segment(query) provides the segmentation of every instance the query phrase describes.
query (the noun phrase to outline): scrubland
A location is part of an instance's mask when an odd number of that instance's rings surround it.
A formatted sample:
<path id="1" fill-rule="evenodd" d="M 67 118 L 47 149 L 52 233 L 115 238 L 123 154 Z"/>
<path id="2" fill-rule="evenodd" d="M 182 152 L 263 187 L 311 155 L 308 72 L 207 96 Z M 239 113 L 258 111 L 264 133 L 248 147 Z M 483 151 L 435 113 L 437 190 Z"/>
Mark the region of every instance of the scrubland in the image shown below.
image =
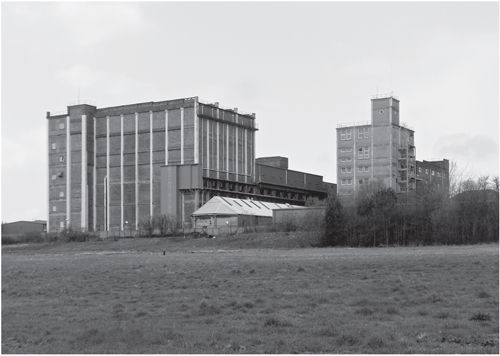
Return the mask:
<path id="1" fill-rule="evenodd" d="M 388 248 L 328 248 L 258 249 L 250 239 L 238 246 L 236 237 L 187 241 L 134 239 L 111 242 L 7 247 L 2 247 L 2 353 L 308 353 L 498 353 L 499 285 L 498 244 L 455 246 Z"/>

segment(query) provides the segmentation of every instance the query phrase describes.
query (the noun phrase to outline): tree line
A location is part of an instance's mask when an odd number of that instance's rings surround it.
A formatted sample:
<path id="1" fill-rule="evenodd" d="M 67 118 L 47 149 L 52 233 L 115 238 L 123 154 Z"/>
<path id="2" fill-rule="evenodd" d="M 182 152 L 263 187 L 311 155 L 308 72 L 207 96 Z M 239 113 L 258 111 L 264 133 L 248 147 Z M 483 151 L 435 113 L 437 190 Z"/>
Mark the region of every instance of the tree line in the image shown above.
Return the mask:
<path id="1" fill-rule="evenodd" d="M 321 246 L 354 246 L 361 247 L 384 246 L 449 245 L 499 242 L 499 181 L 497 176 L 490 180 L 488 176 L 472 177 L 455 171 L 457 166 L 452 165 L 449 192 L 430 184 L 419 191 L 405 194 L 397 194 L 393 189 L 376 182 L 369 184 L 365 189 L 358 191 L 355 197 L 349 201 L 343 200 L 339 197 L 329 197 L 326 202 L 325 221 L 325 232 L 321 242 Z"/>

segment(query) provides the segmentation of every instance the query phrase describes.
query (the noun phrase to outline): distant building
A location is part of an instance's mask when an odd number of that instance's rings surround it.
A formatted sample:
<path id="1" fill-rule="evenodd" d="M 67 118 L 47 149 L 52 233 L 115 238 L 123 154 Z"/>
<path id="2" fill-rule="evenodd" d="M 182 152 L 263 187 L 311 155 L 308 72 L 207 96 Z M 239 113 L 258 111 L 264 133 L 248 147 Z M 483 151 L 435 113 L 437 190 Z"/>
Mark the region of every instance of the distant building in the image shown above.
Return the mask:
<path id="1" fill-rule="evenodd" d="M 449 191 L 449 162 L 446 158 L 441 161 L 416 161 L 417 173 L 417 190 L 423 190 L 427 186 L 434 186 L 445 191 Z"/>
<path id="2" fill-rule="evenodd" d="M 371 181 L 382 181 L 386 187 L 390 187 L 398 193 L 405 193 L 417 190 L 417 181 L 425 179 L 423 175 L 417 176 L 417 168 L 415 138 L 415 131 L 405 123 L 400 121 L 399 100 L 393 93 L 372 97 L 371 121 L 341 124 L 337 126 L 337 195 L 342 196 L 353 196 L 355 192 L 362 189 Z M 434 164 L 434 175 L 439 167 L 440 177 L 448 177 L 448 161 L 444 159 L 443 163 L 426 161 L 420 162 L 420 166 L 429 167 Z M 444 181 L 443 186 L 448 186 Z"/>
<path id="3" fill-rule="evenodd" d="M 102 231 L 138 229 L 140 222 L 161 214 L 174 216 L 183 223 L 190 224 L 191 214 L 214 196 L 222 196 L 303 205 L 309 196 L 323 198 L 336 191 L 335 184 L 324 182 L 320 176 L 289 170 L 283 158 L 277 166 L 274 158 L 264 158 L 257 162 L 255 158 L 255 134 L 257 127 L 255 115 L 201 101 L 197 97 L 101 108 L 87 104 L 70 105 L 64 113 L 47 113 L 49 178 L 48 201 L 48 231 L 59 231 L 68 227 L 77 229 Z"/>
<path id="4" fill-rule="evenodd" d="M 47 222 L 42 220 L 37 220 L 33 221 L 20 221 L 8 223 L 2 223 L 1 228 L 2 235 L 9 235 L 13 236 L 22 235 L 28 233 L 42 233 L 47 232 Z"/>

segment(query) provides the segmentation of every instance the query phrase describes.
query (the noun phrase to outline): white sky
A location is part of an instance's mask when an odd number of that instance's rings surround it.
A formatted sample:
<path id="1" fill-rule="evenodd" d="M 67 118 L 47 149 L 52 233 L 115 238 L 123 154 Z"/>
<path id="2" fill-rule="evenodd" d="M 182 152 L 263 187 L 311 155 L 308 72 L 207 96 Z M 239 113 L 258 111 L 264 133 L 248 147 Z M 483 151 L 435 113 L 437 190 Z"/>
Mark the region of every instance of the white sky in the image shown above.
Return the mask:
<path id="1" fill-rule="evenodd" d="M 265 3 L 261 2 L 174 3 L 164 2 L 142 3 L 41 3 L 1 2 L 2 93 L 1 102 L 2 221 L 47 219 L 46 111 L 64 111 L 71 101 L 89 100 L 102 107 L 196 96 L 202 99 L 247 112 L 255 112 L 260 130 L 256 134 L 257 157 L 277 155 L 288 157 L 290 169 L 323 175 L 325 181 L 336 183 L 335 127 L 340 123 L 370 120 L 371 95 L 393 92 L 400 98 L 401 120 L 416 129 L 417 160 L 449 159 L 477 174 L 499 175 L 499 2 L 418 3 L 376 2 Z"/>

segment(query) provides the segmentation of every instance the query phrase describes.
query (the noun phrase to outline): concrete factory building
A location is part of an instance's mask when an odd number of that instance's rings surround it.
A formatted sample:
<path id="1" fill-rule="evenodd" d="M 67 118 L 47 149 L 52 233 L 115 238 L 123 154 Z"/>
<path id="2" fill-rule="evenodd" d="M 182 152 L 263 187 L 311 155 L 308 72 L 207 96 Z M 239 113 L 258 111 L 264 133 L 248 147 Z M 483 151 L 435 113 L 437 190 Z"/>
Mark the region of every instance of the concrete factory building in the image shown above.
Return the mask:
<path id="1" fill-rule="evenodd" d="M 400 122 L 399 99 L 392 94 L 371 97 L 371 121 L 342 124 L 337 126 L 337 172 L 338 196 L 352 196 L 357 190 L 362 189 L 371 181 L 377 180 L 383 182 L 386 187 L 392 188 L 398 193 L 404 193 L 417 190 L 417 182 L 419 182 L 418 187 L 423 187 L 426 183 L 437 182 L 443 187 L 449 187 L 448 171 L 449 167 L 448 160 L 438 161 L 426 161 L 420 162 L 416 160 L 415 131 L 405 123 Z"/>
<path id="2" fill-rule="evenodd" d="M 101 108 L 87 104 L 70 105 L 64 113 L 47 113 L 48 133 L 48 232 L 54 232 L 70 227 L 77 229 L 108 231 L 137 229 L 140 222 L 153 216 L 166 214 L 175 217 L 187 225 L 191 225 L 191 214 L 214 196 L 221 196 L 303 206 L 308 197 L 324 198 L 336 192 L 336 184 L 323 182 L 323 177 L 288 169 L 288 159 L 281 157 L 255 158 L 255 135 L 257 128 L 254 114 L 223 107 L 216 103 L 204 102 L 195 97 L 181 99 Z"/>

